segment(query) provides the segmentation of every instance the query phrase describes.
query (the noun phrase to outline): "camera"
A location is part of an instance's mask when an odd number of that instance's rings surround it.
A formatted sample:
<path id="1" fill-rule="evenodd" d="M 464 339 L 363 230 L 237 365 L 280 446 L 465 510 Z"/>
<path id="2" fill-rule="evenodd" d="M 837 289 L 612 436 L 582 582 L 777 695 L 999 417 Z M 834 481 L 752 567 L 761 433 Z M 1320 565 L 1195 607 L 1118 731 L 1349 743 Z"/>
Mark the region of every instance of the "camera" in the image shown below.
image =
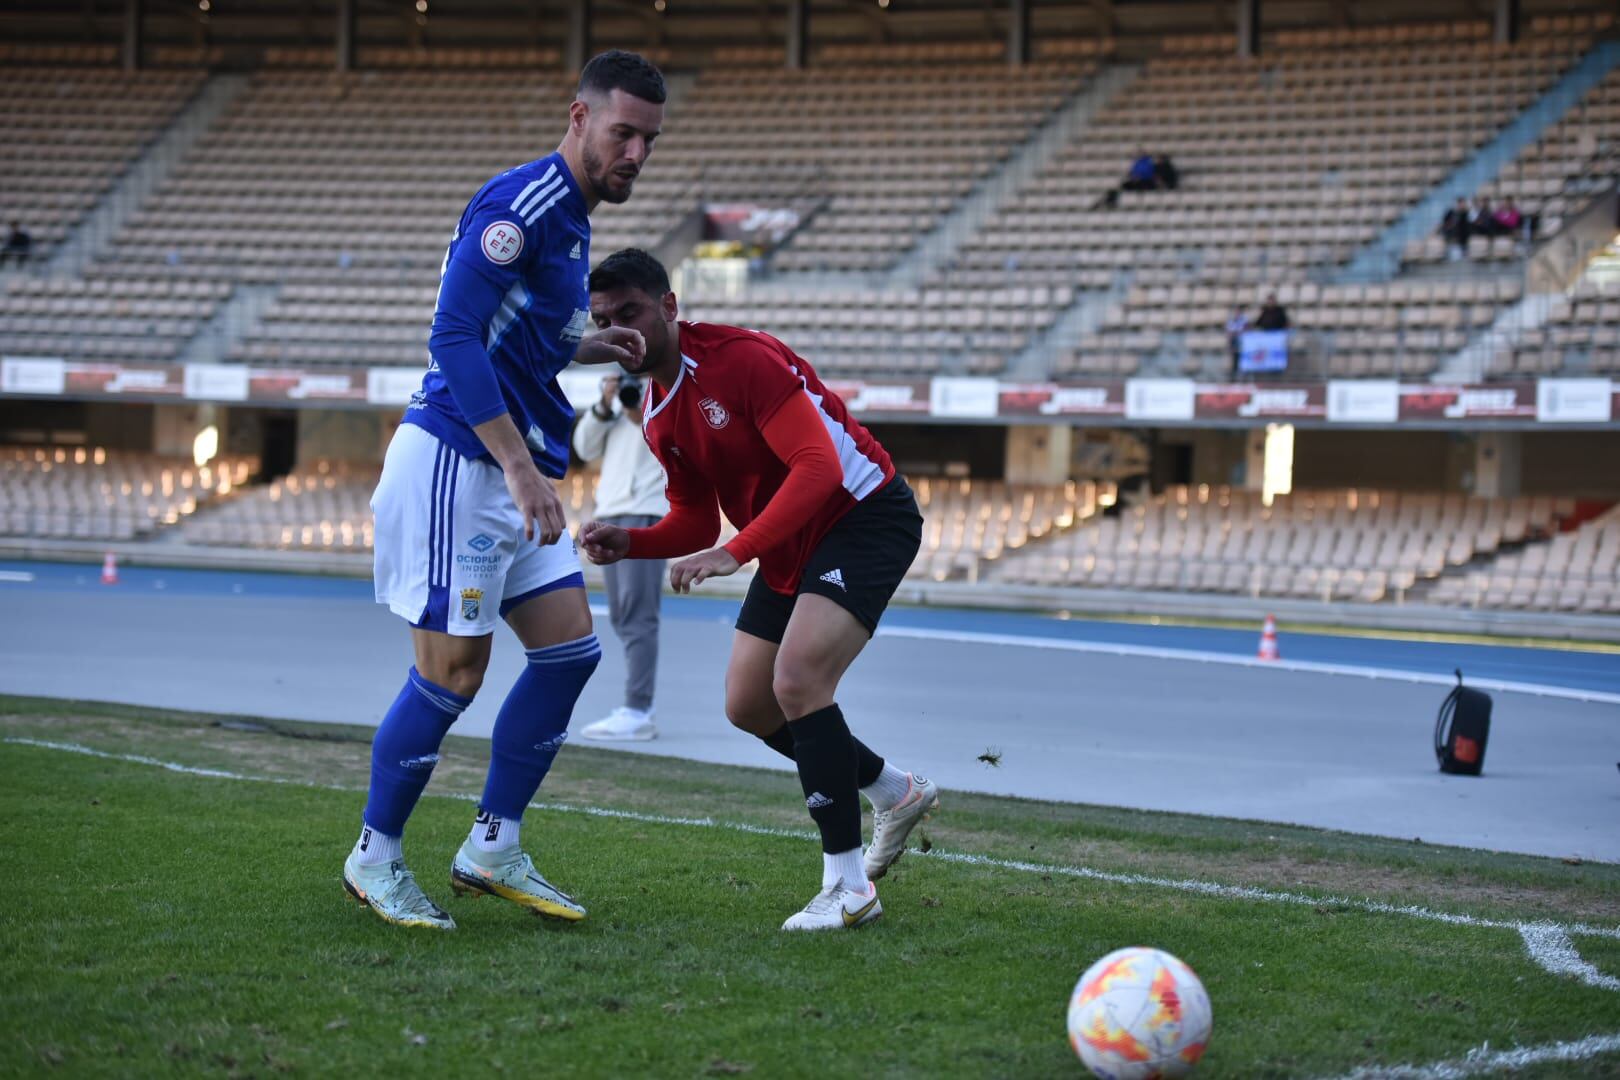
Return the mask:
<path id="1" fill-rule="evenodd" d="M 622 377 L 618 391 L 618 399 L 622 407 L 628 410 L 640 408 L 644 395 L 644 386 L 641 380 L 631 377 Z"/>

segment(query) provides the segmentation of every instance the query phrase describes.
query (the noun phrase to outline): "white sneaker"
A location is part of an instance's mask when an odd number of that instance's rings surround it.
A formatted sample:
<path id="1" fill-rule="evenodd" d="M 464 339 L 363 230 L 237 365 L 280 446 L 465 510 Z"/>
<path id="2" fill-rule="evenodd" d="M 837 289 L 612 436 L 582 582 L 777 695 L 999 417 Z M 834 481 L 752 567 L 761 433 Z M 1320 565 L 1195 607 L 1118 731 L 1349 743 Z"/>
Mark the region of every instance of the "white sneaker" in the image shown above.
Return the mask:
<path id="1" fill-rule="evenodd" d="M 604 741 L 645 741 L 655 739 L 657 734 L 653 721 L 653 709 L 644 711 L 622 706 L 617 708 L 605 718 L 586 727 L 581 733 L 585 738 Z"/>
<path id="2" fill-rule="evenodd" d="M 880 880 L 892 865 L 904 854 L 905 842 L 913 828 L 939 808 L 938 788 L 934 782 L 914 774 L 908 774 L 909 788 L 907 795 L 891 809 L 884 811 L 874 810 L 872 840 L 865 853 L 864 865 L 867 878 L 872 881 Z"/>
<path id="3" fill-rule="evenodd" d="M 791 931 L 832 930 L 857 927 L 873 921 L 883 915 L 875 885 L 868 884 L 866 893 L 858 893 L 846 888 L 841 880 L 834 885 L 818 893 L 805 908 L 784 922 L 782 929 Z"/>

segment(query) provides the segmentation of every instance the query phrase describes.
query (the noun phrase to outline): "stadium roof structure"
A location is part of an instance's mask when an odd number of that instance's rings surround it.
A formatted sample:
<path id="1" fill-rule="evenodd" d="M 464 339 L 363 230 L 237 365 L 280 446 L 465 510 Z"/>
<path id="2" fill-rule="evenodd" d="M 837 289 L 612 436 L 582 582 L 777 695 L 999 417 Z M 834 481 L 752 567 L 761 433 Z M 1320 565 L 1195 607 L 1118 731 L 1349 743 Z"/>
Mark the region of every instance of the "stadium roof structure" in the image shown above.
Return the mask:
<path id="1" fill-rule="evenodd" d="M 6 0 L 0 7 L 0 37 L 14 44 L 121 46 L 133 12 L 138 12 L 143 46 L 179 64 L 191 52 L 212 66 L 255 66 L 266 48 L 336 48 L 340 10 L 353 4 L 355 41 L 362 47 L 457 48 L 555 48 L 564 57 L 579 12 L 587 13 L 590 45 L 645 49 L 676 65 L 702 60 L 713 47 L 783 44 L 794 16 L 796 0 L 71 0 Z M 1126 55 L 1162 34 L 1232 32 L 1239 26 L 1241 0 L 801 0 L 812 44 L 985 40 L 1007 36 L 1015 20 L 1025 16 L 1032 37 L 1110 37 Z M 1499 0 L 1494 4 L 1442 0 L 1416 5 L 1389 0 L 1251 0 L 1258 3 L 1265 30 L 1478 18 L 1515 8 L 1520 18 L 1602 8 L 1602 4 L 1545 0 Z"/>

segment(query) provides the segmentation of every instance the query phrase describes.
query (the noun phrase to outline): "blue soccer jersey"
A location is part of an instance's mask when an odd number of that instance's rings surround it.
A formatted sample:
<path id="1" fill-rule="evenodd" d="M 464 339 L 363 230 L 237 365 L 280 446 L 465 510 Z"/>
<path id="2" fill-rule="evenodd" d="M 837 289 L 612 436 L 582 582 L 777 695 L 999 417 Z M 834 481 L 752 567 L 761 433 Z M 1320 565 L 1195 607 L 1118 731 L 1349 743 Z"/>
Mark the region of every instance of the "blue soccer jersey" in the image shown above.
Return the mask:
<path id="1" fill-rule="evenodd" d="M 426 429 L 465 457 L 492 460 L 472 428 L 508 412 L 541 471 L 555 479 L 565 473 L 574 412 L 555 378 L 571 361 L 590 323 L 588 283 L 590 225 L 585 201 L 559 152 L 496 176 L 482 187 L 464 211 L 446 254 L 429 345 L 430 365 L 402 420 Z"/>

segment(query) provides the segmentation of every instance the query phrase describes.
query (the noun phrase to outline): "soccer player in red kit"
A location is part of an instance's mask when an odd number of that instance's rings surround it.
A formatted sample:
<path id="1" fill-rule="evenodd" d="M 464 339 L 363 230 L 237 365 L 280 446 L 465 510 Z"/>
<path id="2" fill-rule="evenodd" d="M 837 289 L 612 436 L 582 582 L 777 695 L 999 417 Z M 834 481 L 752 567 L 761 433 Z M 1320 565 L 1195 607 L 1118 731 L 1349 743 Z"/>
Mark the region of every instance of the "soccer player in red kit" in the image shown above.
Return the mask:
<path id="1" fill-rule="evenodd" d="M 789 931 L 856 927 L 882 915 L 874 883 L 899 856 L 911 829 L 939 804 L 936 784 L 887 763 L 851 734 L 835 698 L 839 681 L 865 645 L 920 547 L 922 521 L 913 494 L 882 447 L 798 355 L 770 335 L 729 326 L 677 321 L 677 302 L 663 265 L 645 252 L 629 248 L 609 256 L 590 276 L 591 316 L 598 327 L 634 328 L 645 341 L 645 354 L 623 366 L 653 382 L 643 421 L 645 437 L 667 473 L 668 516 L 650 529 L 626 529 L 591 521 L 581 531 L 581 546 L 592 563 L 607 564 L 625 558 L 685 558 L 670 568 L 671 586 L 679 593 L 757 558 L 760 564 L 739 615 L 725 684 L 727 718 L 796 763 L 808 810 L 820 830 L 824 855 L 822 890 L 783 926 Z M 859 790 L 874 807 L 873 843 L 862 855 Z M 717 548 L 721 510 L 742 531 L 726 545 Z"/>

